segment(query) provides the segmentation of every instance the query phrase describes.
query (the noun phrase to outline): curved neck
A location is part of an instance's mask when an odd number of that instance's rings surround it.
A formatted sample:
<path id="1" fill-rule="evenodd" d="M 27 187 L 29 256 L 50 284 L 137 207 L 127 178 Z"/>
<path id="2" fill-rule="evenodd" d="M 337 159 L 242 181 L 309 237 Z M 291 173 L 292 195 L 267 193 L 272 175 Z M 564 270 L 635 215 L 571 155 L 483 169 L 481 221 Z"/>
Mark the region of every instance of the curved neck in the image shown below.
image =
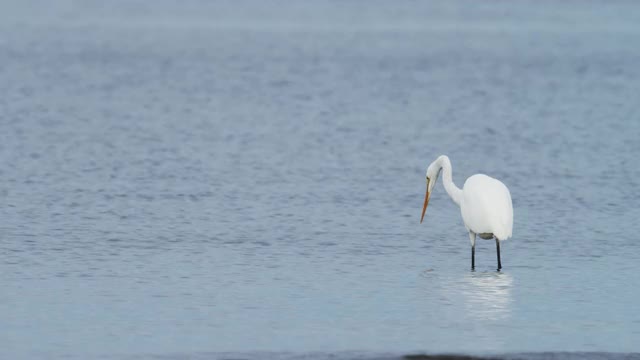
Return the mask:
<path id="1" fill-rule="evenodd" d="M 462 200 L 462 190 L 456 186 L 453 182 L 452 177 L 452 167 L 449 158 L 446 156 L 442 156 L 438 158 L 438 162 L 441 168 L 443 173 L 443 184 L 447 192 L 451 198 L 456 204 L 460 205 Z"/>

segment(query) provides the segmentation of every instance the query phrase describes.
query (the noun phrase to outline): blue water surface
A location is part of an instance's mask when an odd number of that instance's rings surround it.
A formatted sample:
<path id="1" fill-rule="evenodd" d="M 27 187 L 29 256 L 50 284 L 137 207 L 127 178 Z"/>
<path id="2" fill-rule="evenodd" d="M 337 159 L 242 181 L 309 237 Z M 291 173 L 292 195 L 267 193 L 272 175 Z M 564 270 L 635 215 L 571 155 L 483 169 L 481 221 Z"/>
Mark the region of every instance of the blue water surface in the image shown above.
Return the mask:
<path id="1" fill-rule="evenodd" d="M 0 3 L 0 359 L 78 358 L 371 358 L 415 353 L 522 354 L 538 359 L 542 352 L 598 358 L 640 352 L 640 244 L 637 227 L 640 209 L 640 3 L 629 1 L 445 1 L 197 1 L 63 1 L 48 3 L 31 0 Z M 454 180 L 460 187 L 471 174 L 484 173 L 500 179 L 510 188 L 514 207 L 513 239 L 502 243 L 503 272 L 496 272 L 494 242 L 478 240 L 475 272 L 470 271 L 470 244 L 457 208 L 439 183 L 434 190 L 424 223 L 419 225 L 427 165 L 442 153 L 452 158 Z"/>

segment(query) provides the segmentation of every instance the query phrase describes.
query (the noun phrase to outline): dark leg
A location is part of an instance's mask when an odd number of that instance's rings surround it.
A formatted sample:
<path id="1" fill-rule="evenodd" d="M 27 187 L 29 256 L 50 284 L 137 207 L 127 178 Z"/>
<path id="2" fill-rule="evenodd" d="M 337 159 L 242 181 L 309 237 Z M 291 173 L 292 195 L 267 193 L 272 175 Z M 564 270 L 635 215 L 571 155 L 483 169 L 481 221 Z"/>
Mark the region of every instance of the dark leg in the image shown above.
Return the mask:
<path id="1" fill-rule="evenodd" d="M 475 266 L 475 245 L 472 245 L 472 249 L 471 264 L 471 269 L 474 270 Z"/>
<path id="2" fill-rule="evenodd" d="M 498 239 L 496 237 L 497 258 L 498 264 L 498 271 L 502 270 L 501 269 L 501 265 L 500 250 L 500 244 Z"/>

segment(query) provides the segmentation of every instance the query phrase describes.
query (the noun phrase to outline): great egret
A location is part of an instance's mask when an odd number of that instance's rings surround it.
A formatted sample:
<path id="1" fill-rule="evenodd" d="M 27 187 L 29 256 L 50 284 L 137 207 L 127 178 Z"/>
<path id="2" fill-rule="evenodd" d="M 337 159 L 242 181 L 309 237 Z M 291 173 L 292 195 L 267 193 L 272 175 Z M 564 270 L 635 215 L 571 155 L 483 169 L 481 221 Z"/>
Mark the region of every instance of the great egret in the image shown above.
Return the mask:
<path id="1" fill-rule="evenodd" d="M 437 181 L 439 174 L 443 169 L 443 185 L 451 198 L 460 208 L 463 221 L 468 232 L 472 248 L 471 267 L 475 269 L 475 246 L 476 234 L 483 239 L 496 239 L 498 270 L 502 269 L 500 255 L 500 242 L 508 239 L 512 236 L 513 214 L 512 201 L 508 188 L 500 181 L 483 174 L 477 174 L 468 178 L 464 184 L 463 189 L 458 188 L 452 181 L 452 169 L 450 160 L 446 155 L 442 155 L 429 165 L 426 174 L 427 188 L 420 223 L 423 221 L 431 192 Z"/>

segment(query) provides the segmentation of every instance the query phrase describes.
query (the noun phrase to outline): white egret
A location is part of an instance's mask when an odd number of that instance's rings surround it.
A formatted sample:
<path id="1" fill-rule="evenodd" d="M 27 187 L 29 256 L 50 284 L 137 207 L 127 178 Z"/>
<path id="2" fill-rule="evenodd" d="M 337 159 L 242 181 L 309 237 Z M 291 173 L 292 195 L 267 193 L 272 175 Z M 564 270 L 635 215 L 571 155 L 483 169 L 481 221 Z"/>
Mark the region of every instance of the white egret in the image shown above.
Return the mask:
<path id="1" fill-rule="evenodd" d="M 452 181 L 452 169 L 450 160 L 446 155 L 442 155 L 429 165 L 426 174 L 427 188 L 420 223 L 423 221 L 431 192 L 437 181 L 439 174 L 443 169 L 443 186 L 453 201 L 460 206 L 461 213 L 464 224 L 469 233 L 472 249 L 471 268 L 475 268 L 475 245 L 476 235 L 489 240 L 495 238 L 497 252 L 498 270 L 502 269 L 500 255 L 500 242 L 512 237 L 513 213 L 512 202 L 509 190 L 501 181 L 483 174 L 477 174 L 468 178 L 464 184 L 463 189 L 458 188 Z"/>

